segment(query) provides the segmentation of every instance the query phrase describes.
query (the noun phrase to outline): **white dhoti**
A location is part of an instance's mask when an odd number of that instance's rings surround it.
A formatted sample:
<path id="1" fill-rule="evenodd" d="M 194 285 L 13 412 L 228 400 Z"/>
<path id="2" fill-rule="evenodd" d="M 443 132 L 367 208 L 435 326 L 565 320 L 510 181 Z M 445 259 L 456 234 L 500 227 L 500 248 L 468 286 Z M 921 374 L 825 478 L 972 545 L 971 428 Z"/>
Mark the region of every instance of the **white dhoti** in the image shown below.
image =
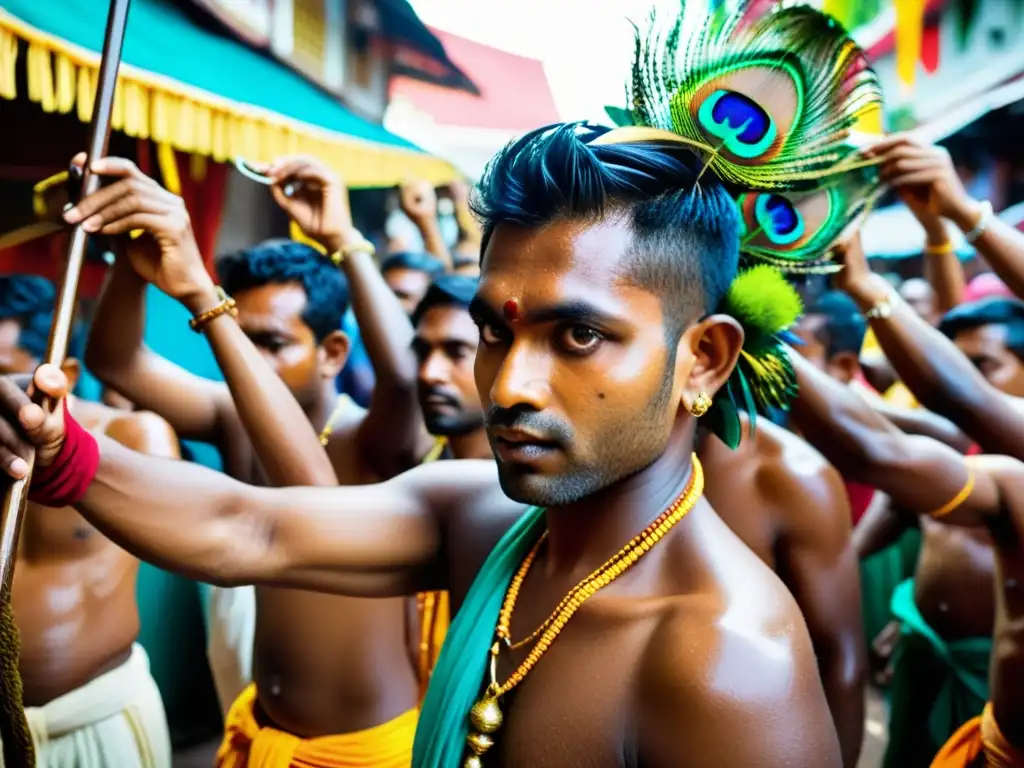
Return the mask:
<path id="1" fill-rule="evenodd" d="M 135 644 L 130 657 L 125 663 L 41 707 L 26 707 L 26 715 L 35 747 L 37 768 L 171 768 L 171 743 L 161 696 L 150 672 L 148 656 L 140 645 Z"/>
<path id="2" fill-rule="evenodd" d="M 210 591 L 207 631 L 207 656 L 222 712 L 226 716 L 234 702 L 252 681 L 252 664 L 256 617 L 255 586 L 243 586 L 231 588 L 212 587 Z"/>

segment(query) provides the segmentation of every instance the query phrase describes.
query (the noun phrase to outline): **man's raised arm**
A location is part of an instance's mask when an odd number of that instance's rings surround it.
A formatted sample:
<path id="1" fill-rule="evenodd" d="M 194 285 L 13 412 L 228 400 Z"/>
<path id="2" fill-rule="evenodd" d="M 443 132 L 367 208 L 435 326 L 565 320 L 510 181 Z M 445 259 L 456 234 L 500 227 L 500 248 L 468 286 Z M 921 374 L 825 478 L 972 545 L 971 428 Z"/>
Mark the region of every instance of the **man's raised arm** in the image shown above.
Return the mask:
<path id="1" fill-rule="evenodd" d="M 836 276 L 837 285 L 847 292 L 864 312 L 871 314 L 871 326 L 883 350 L 902 380 L 924 406 L 949 418 L 987 452 L 1024 457 L 1024 412 L 1016 398 L 1011 398 L 990 385 L 971 362 L 951 341 L 921 318 L 902 300 L 885 279 L 870 272 L 858 235 L 840 249 L 846 268 Z"/>
<path id="2" fill-rule="evenodd" d="M 79 202 L 73 214 L 93 231 L 122 236 L 134 228 L 143 228 L 146 234 L 128 244 L 125 257 L 115 266 L 96 318 L 87 358 L 103 379 L 144 408 L 150 408 L 164 416 L 184 436 L 215 442 L 222 450 L 229 473 L 245 478 L 252 465 L 252 446 L 273 483 L 281 485 L 335 485 L 336 475 L 303 411 L 283 381 L 271 369 L 261 353 L 236 324 L 208 274 L 191 232 L 188 214 L 181 199 L 167 192 L 128 160 L 107 157 L 93 163 L 94 171 L 118 180 Z M 216 313 L 203 328 L 228 385 L 196 377 L 145 348 L 142 342 L 145 280 L 149 280 L 195 315 Z"/>
<path id="3" fill-rule="evenodd" d="M 445 588 L 441 535 L 444 515 L 466 494 L 495 481 L 492 462 L 442 463 L 421 468 L 381 485 L 356 487 L 269 489 L 245 485 L 199 465 L 151 457 L 131 451 L 108 439 L 95 440 L 64 413 L 65 376 L 53 366 L 42 366 L 35 375 L 35 387 L 58 400 L 59 407 L 48 416 L 10 378 L 0 378 L 0 463 L 10 477 L 24 476 L 26 447 L 36 445 L 38 467 L 32 483 L 32 499 L 40 503 L 73 503 L 96 528 L 136 556 L 184 576 L 222 585 L 261 583 L 361 596 L 391 596 Z"/>

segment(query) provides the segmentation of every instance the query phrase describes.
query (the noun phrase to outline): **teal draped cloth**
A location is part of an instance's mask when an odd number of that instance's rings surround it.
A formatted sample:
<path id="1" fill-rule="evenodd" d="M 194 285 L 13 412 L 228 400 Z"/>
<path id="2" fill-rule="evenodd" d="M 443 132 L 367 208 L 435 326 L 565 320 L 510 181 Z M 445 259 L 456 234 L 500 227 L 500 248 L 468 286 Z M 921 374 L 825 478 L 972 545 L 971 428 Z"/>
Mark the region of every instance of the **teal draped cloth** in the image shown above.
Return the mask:
<path id="1" fill-rule="evenodd" d="M 933 630 L 921 615 L 914 600 L 914 581 L 909 579 L 897 587 L 892 598 L 892 614 L 902 622 L 902 635 L 893 657 L 894 673 L 891 685 L 890 738 L 882 768 L 928 768 L 937 752 L 965 722 L 981 714 L 989 694 L 988 676 L 992 637 L 975 637 L 946 641 Z"/>
<path id="2" fill-rule="evenodd" d="M 413 768 L 458 768 L 464 757 L 469 711 L 480 697 L 496 625 L 506 591 L 518 568 L 540 536 L 546 523 L 543 509 L 531 506 L 499 541 L 477 575 L 466 597 L 453 619 L 431 677 L 416 731 L 412 763 Z"/>

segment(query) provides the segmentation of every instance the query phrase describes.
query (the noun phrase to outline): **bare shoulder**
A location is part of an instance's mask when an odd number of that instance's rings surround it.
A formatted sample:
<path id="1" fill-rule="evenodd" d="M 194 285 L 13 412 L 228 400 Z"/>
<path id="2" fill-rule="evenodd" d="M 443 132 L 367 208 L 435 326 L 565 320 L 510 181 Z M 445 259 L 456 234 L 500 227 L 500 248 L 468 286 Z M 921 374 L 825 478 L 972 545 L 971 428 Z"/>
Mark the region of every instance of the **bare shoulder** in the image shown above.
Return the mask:
<path id="1" fill-rule="evenodd" d="M 366 465 L 365 452 L 360 450 L 359 439 L 360 429 L 366 417 L 367 411 L 346 395 L 342 395 L 344 408 L 334 414 L 327 446 L 327 452 L 341 484 L 364 484 L 386 479 L 373 476 Z"/>
<path id="2" fill-rule="evenodd" d="M 976 474 L 984 473 L 994 484 L 998 494 L 998 506 L 1002 512 L 1009 515 L 1020 539 L 1024 541 L 1024 462 L 1010 456 L 987 454 L 968 457 L 966 460 L 973 469 Z M 976 486 L 981 486 L 981 478 L 976 478 Z"/>
<path id="3" fill-rule="evenodd" d="M 149 455 L 170 458 L 180 458 L 180 445 L 176 434 L 167 421 L 155 413 L 147 411 L 118 413 L 107 423 L 104 433 L 124 446 Z"/>
<path id="4" fill-rule="evenodd" d="M 813 649 L 803 618 L 792 597 L 777 579 L 770 578 L 748 585 L 745 595 L 726 585 L 724 594 L 682 597 L 664 612 L 642 656 L 638 678 L 639 730 L 638 743 L 642 763 L 655 766 L 718 765 L 726 754 L 729 764 L 751 768 L 832 768 L 841 764 L 838 741 L 821 684 Z"/>
<path id="5" fill-rule="evenodd" d="M 756 437 L 760 462 L 757 481 L 763 497 L 777 510 L 776 517 L 782 524 L 783 530 L 826 530 L 848 535 L 852 523 L 849 502 L 841 474 L 806 440 L 764 419 L 757 422 Z"/>

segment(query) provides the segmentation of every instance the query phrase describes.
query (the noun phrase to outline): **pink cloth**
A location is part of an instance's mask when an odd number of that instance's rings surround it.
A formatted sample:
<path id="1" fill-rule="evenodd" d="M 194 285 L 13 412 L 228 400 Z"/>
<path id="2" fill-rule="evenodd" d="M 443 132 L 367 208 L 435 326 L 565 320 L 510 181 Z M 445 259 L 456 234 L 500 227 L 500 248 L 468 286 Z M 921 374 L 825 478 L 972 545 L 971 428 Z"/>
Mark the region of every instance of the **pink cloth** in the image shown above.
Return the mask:
<path id="1" fill-rule="evenodd" d="M 1001 297 L 1006 298 L 1015 298 L 1011 290 L 994 273 L 983 273 L 970 281 L 965 289 L 963 298 L 964 304 L 984 299 Z"/>

